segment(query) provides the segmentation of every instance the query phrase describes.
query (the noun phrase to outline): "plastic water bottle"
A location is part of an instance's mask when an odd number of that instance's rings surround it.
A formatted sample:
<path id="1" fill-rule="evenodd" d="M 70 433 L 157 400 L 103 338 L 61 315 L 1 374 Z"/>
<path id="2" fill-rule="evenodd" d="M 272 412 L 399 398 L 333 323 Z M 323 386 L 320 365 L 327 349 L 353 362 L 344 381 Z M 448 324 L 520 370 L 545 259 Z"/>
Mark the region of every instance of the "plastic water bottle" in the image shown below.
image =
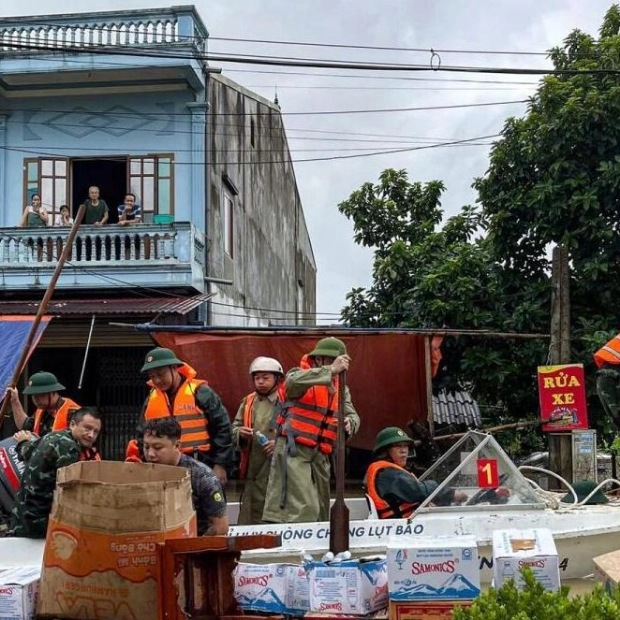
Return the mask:
<path id="1" fill-rule="evenodd" d="M 255 429 L 254 433 L 260 446 L 265 446 L 269 441 L 269 439 L 260 431 Z"/>
<path id="2" fill-rule="evenodd" d="M 351 559 L 351 552 L 349 550 L 338 553 L 335 557 L 335 559 L 337 559 L 341 561 L 346 561 Z"/>
<path id="3" fill-rule="evenodd" d="M 324 563 L 328 563 L 333 561 L 334 560 L 334 556 L 333 552 L 329 551 L 322 556 L 322 562 Z"/>

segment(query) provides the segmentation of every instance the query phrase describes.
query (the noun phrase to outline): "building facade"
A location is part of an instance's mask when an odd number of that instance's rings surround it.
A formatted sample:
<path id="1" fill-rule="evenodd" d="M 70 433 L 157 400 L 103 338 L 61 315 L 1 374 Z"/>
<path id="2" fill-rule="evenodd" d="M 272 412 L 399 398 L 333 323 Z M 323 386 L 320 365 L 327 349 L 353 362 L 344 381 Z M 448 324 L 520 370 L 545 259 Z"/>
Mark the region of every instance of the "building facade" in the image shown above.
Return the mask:
<path id="1" fill-rule="evenodd" d="M 54 316 L 30 362 L 30 372 L 43 368 L 56 372 L 77 401 L 133 417 L 145 393 L 144 379 L 138 375 L 139 362 L 152 341 L 118 323 L 155 322 L 248 326 L 312 323 L 315 310 L 316 268 L 279 107 L 224 77 L 207 62 L 208 31 L 192 5 L 163 9 L 38 16 L 0 19 L 0 314 L 33 314 L 48 285 L 69 231 L 67 227 L 18 228 L 24 209 L 38 193 L 52 223 L 65 203 L 74 216 L 94 185 L 109 208 L 109 221 L 104 227 L 81 225 L 56 289 L 49 313 Z M 118 208 L 130 191 L 142 209 L 142 224 L 119 226 Z M 103 374 L 118 372 L 122 378 L 114 382 L 101 379 Z M 126 383 L 124 394 L 112 385 L 102 388 L 102 383 Z"/>

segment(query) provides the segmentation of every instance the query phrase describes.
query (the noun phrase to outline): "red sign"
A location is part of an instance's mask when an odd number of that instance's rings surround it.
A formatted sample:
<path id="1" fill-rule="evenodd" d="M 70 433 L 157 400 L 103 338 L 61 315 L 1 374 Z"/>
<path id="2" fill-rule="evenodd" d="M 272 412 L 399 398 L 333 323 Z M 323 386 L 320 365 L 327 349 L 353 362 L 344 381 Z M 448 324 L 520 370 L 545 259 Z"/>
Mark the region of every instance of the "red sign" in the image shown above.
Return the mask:
<path id="1" fill-rule="evenodd" d="M 478 459 L 477 462 L 478 487 L 483 488 L 498 488 L 500 484 L 499 479 L 498 463 L 496 459 Z"/>
<path id="2" fill-rule="evenodd" d="M 588 429 L 588 423 L 583 364 L 570 364 L 568 365 L 546 366 L 538 367 L 538 380 L 541 418 L 544 423 L 542 427 L 544 431 L 569 431 L 575 429 Z"/>

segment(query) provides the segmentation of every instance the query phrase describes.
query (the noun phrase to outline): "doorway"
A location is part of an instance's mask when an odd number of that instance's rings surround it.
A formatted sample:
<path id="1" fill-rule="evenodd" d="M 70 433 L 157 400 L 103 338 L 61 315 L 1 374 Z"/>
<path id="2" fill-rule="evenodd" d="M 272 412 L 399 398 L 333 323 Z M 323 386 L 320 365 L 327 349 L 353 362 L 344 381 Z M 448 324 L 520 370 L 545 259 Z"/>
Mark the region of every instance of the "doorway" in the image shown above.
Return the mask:
<path id="1" fill-rule="evenodd" d="M 127 187 L 127 159 L 72 159 L 72 196 L 73 216 L 75 216 L 79 207 L 88 197 L 88 190 L 90 186 L 95 185 L 100 188 L 100 197 L 105 201 L 109 208 L 109 224 L 118 222 L 117 206 L 123 203 Z"/>

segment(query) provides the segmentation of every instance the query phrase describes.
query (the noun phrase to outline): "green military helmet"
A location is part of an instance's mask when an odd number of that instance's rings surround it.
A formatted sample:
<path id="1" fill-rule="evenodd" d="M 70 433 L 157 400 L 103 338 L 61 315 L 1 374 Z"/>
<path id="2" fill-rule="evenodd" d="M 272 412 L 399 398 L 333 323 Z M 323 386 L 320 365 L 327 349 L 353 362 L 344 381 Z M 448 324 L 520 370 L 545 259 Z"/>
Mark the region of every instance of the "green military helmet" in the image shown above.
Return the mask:
<path id="1" fill-rule="evenodd" d="M 582 480 L 574 483 L 573 488 L 577 497 L 577 501 L 581 502 L 598 486 L 597 483 L 591 480 Z M 602 504 L 608 503 L 608 499 L 600 488 L 598 489 L 586 503 L 587 505 Z M 569 491 L 561 500 L 562 503 L 568 503 L 572 504 L 574 501 L 574 495 Z"/>
<path id="2" fill-rule="evenodd" d="M 67 389 L 60 383 L 54 374 L 42 371 L 34 374 L 28 379 L 27 386 L 22 392 L 27 395 L 51 393 Z"/>
<path id="3" fill-rule="evenodd" d="M 183 365 L 184 363 L 176 357 L 173 351 L 167 348 L 155 348 L 147 353 L 144 364 L 141 369 L 141 373 L 146 371 L 162 367 Z"/>
<path id="4" fill-rule="evenodd" d="M 331 357 L 335 358 L 339 356 L 347 353 L 345 343 L 334 337 L 327 337 L 322 339 L 315 345 L 315 349 L 307 355 L 310 357 L 320 356 L 327 357 Z"/>
<path id="5" fill-rule="evenodd" d="M 383 429 L 377 434 L 375 443 L 374 452 L 377 453 L 384 449 L 396 444 L 408 442 L 407 443 L 413 444 L 413 440 L 401 429 L 397 427 L 388 427 Z"/>

